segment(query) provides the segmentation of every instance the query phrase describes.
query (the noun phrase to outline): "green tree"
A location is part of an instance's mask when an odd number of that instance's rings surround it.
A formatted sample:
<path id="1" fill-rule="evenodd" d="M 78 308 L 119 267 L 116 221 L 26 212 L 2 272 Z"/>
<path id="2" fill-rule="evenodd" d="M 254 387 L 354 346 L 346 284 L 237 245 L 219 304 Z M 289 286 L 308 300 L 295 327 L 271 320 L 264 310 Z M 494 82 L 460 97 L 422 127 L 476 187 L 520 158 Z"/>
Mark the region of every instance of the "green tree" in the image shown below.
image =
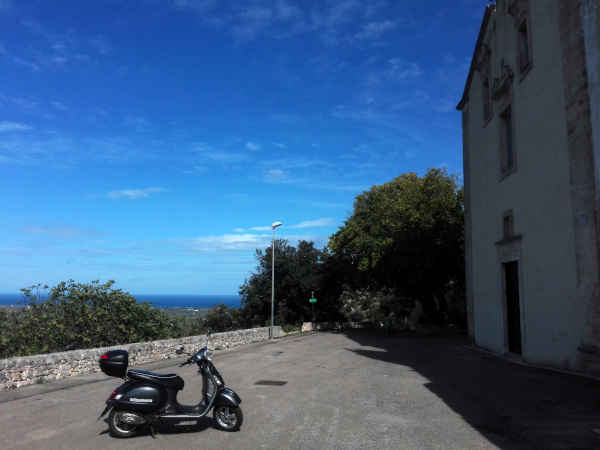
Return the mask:
<path id="1" fill-rule="evenodd" d="M 286 240 L 280 239 L 275 241 L 275 275 L 276 322 L 280 324 L 291 324 L 310 320 L 312 316 L 311 307 L 308 300 L 313 292 L 320 297 L 318 309 L 320 313 L 327 309 L 327 298 L 319 296 L 324 277 L 323 264 L 325 256 L 322 250 L 315 248 L 314 243 L 301 240 L 296 247 L 289 245 Z M 270 322 L 271 299 L 272 253 L 272 247 L 263 250 L 256 249 L 257 268 L 250 278 L 246 280 L 239 290 L 242 301 L 243 322 L 246 326 L 253 325 L 264 325 Z"/>
<path id="2" fill-rule="evenodd" d="M 443 169 L 430 169 L 422 178 L 414 173 L 404 174 L 387 183 L 372 188 L 356 197 L 353 213 L 330 239 L 328 246 L 332 256 L 332 265 L 342 271 L 339 281 L 355 289 L 367 289 L 373 291 L 385 288 L 392 288 L 398 298 L 421 300 L 430 317 L 445 314 L 445 293 L 450 285 L 464 287 L 464 225 L 463 194 L 457 183 L 456 177 L 448 175 Z"/>
<path id="3" fill-rule="evenodd" d="M 222 332 L 235 330 L 241 328 L 241 311 L 237 308 L 228 307 L 224 304 L 220 304 L 212 307 L 205 316 L 200 319 L 203 331 L 210 330 L 213 332 Z"/>
<path id="4" fill-rule="evenodd" d="M 3 308 L 0 308 L 0 357 L 2 357 L 8 353 L 11 346 L 12 327 L 10 314 Z"/>
<path id="5" fill-rule="evenodd" d="M 10 318 L 0 316 L 0 323 L 8 323 L 7 330 L 0 335 L 0 349 L 4 352 L 3 357 L 34 354 L 104 346 L 174 337 L 180 335 L 178 324 L 159 310 L 146 303 L 138 303 L 132 295 L 119 289 L 112 289 L 114 281 L 81 283 L 70 280 L 59 284 L 49 289 L 47 300 L 42 299 L 39 289 L 46 290 L 47 286 L 36 285 L 23 290 L 27 304 Z"/>

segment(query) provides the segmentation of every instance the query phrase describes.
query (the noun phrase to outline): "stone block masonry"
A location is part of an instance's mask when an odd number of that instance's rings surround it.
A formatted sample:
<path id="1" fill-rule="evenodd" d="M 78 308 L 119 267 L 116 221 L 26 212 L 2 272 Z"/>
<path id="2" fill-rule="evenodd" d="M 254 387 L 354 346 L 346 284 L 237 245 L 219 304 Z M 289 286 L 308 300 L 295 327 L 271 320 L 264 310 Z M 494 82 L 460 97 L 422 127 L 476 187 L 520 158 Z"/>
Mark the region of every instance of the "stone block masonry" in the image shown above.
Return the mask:
<path id="1" fill-rule="evenodd" d="M 183 345 L 187 352 L 195 351 L 205 345 L 206 335 L 201 335 L 181 338 L 129 344 L 107 347 L 11 358 L 0 360 L 0 390 L 10 390 L 33 384 L 50 382 L 68 377 L 101 372 L 98 361 L 101 355 L 110 350 L 123 349 L 129 352 L 129 367 L 151 362 L 180 357 L 174 352 Z M 214 334 L 210 336 L 209 345 L 210 350 L 225 350 L 251 343 L 266 341 L 269 337 L 269 327 L 262 327 Z M 274 330 L 274 336 L 279 338 L 286 335 L 278 325 Z"/>

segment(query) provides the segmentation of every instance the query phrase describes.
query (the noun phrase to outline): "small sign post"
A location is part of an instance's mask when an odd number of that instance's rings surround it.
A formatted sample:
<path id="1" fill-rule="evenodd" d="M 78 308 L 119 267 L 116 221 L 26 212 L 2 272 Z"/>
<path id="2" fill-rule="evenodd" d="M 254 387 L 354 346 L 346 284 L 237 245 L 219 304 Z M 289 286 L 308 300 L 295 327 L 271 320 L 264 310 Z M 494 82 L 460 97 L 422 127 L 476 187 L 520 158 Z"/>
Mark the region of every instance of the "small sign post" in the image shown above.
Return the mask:
<path id="1" fill-rule="evenodd" d="M 309 298 L 309 302 L 311 305 L 312 311 L 313 323 L 315 322 L 314 305 L 316 302 L 317 304 L 317 300 L 314 296 L 314 291 L 312 291 L 311 296 L 310 300 Z"/>

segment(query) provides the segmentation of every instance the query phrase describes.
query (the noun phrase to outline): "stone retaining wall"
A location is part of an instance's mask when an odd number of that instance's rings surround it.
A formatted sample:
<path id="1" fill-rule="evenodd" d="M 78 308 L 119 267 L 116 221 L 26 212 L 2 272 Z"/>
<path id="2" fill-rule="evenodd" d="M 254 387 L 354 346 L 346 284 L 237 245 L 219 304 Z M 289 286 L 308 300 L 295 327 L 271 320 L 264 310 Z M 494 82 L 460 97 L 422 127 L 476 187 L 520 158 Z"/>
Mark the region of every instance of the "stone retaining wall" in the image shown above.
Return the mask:
<path id="1" fill-rule="evenodd" d="M 110 350 L 123 349 L 129 352 L 129 367 L 151 362 L 179 357 L 175 352 L 182 345 L 188 353 L 203 347 L 207 336 L 201 335 L 174 339 L 153 341 L 149 342 L 127 344 L 116 346 L 21 357 L 17 357 L 0 360 L 0 390 L 14 389 L 31 384 L 44 383 L 72 376 L 101 372 L 98 361 L 101 355 Z M 264 327 L 220 333 L 216 333 L 210 336 L 209 346 L 210 350 L 221 350 L 230 349 L 242 345 L 267 340 L 269 336 L 269 327 Z M 286 335 L 278 325 L 274 330 L 274 336 L 279 338 Z"/>

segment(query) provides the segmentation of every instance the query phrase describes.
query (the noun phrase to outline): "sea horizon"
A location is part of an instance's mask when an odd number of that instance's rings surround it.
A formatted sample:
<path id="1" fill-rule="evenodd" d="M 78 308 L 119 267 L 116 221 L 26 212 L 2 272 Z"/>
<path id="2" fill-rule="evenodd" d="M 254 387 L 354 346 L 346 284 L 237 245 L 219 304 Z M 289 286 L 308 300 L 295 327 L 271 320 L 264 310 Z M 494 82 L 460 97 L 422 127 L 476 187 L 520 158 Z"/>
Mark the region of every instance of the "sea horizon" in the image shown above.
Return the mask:
<path id="1" fill-rule="evenodd" d="M 138 302 L 147 302 L 158 308 L 208 308 L 220 304 L 224 304 L 230 307 L 239 307 L 241 303 L 241 299 L 239 295 L 214 294 L 132 294 Z M 0 305 L 7 306 L 19 306 L 24 304 L 25 296 L 21 293 L 0 293 Z M 46 299 L 48 295 L 41 295 L 41 299 Z"/>

